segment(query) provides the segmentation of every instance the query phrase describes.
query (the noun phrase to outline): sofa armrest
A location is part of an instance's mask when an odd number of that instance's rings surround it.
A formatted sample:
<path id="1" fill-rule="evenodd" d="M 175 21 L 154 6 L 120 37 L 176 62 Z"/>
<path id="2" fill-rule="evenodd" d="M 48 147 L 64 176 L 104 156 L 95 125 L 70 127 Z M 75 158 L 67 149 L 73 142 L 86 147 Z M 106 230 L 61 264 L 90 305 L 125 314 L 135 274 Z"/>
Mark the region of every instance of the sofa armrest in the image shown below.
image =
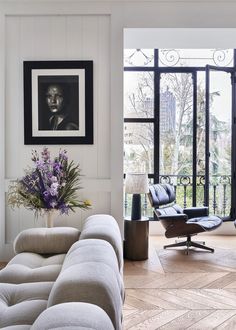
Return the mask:
<path id="1" fill-rule="evenodd" d="M 161 221 L 168 221 L 172 222 L 181 221 L 185 221 L 185 223 L 188 219 L 188 216 L 185 214 L 175 214 L 173 215 L 164 215 L 158 216 L 158 219 Z"/>
<path id="2" fill-rule="evenodd" d="M 189 207 L 191 208 L 187 208 L 182 211 L 187 215 L 189 219 L 193 218 L 198 217 L 208 216 L 209 210 L 208 212 L 208 207 Z"/>
<path id="3" fill-rule="evenodd" d="M 118 225 L 116 221 L 112 216 L 104 214 L 97 214 L 91 216 L 86 219 L 83 226 L 81 231 L 80 240 L 89 239 L 100 239 L 109 242 L 112 246 L 116 254 L 119 266 L 121 272 L 123 268 L 123 243 Z"/>
<path id="4" fill-rule="evenodd" d="M 48 303 L 48 307 L 64 303 L 73 302 L 81 302 L 96 305 L 104 310 L 109 317 L 115 329 L 121 329 L 122 309 L 122 299 L 120 295 L 120 290 L 113 268 L 102 262 L 83 262 L 78 264 L 75 264 L 63 270 L 55 282 L 49 296 Z"/>

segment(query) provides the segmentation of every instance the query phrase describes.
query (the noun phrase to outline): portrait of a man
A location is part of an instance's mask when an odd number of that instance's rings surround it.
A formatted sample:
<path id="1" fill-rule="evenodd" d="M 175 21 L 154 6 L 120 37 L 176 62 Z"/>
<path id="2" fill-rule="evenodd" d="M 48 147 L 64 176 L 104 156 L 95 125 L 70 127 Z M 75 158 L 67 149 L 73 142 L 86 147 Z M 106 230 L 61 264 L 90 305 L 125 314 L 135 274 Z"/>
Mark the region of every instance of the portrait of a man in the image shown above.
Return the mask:
<path id="1" fill-rule="evenodd" d="M 69 130 L 73 131 L 79 129 L 79 78 L 78 76 L 38 76 L 38 116 L 39 130 Z"/>

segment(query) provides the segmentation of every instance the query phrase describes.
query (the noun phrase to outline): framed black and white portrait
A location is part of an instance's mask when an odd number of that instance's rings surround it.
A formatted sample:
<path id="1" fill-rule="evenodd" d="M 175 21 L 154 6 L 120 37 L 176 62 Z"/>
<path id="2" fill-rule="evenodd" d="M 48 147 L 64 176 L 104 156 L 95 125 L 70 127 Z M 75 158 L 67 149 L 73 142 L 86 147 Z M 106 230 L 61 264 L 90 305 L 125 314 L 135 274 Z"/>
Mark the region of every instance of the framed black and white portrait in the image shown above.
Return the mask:
<path id="1" fill-rule="evenodd" d="M 93 144 L 93 61 L 24 61 L 24 124 L 25 144 Z"/>

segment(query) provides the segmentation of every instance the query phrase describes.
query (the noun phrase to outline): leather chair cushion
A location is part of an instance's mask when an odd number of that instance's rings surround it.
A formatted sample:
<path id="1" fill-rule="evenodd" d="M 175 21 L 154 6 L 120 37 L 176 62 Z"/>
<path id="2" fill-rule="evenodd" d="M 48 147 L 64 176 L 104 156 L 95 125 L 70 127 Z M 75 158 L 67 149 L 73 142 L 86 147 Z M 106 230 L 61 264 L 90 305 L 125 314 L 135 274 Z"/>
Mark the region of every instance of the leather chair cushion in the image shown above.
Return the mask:
<path id="1" fill-rule="evenodd" d="M 206 231 L 210 231 L 215 229 L 219 227 L 222 223 L 222 219 L 219 218 L 215 216 L 205 216 L 203 217 L 188 219 L 187 224 L 196 224 L 201 227 Z"/>
<path id="2" fill-rule="evenodd" d="M 155 211 L 158 216 L 164 215 L 168 215 L 183 214 L 182 209 L 179 205 L 175 204 L 175 205 L 168 207 L 157 209 Z"/>
<path id="3" fill-rule="evenodd" d="M 158 208 L 163 205 L 169 204 L 175 201 L 175 194 L 173 186 L 172 186 L 169 184 L 157 184 L 149 187 L 151 196 L 152 207 L 153 206 L 154 208 Z"/>
<path id="4" fill-rule="evenodd" d="M 209 215 L 209 208 L 207 207 L 188 207 L 190 208 L 186 208 L 182 211 L 187 215 L 189 219 L 193 218 L 204 217 Z"/>

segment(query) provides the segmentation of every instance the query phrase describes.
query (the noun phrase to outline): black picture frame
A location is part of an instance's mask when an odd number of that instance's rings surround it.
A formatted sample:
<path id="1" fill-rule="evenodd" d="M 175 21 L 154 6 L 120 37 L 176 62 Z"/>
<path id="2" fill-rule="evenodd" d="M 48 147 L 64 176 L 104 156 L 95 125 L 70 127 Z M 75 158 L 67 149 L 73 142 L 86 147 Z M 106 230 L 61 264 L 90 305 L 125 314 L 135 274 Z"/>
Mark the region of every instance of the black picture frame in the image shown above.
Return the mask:
<path id="1" fill-rule="evenodd" d="M 93 61 L 24 61 L 24 145 L 48 145 L 52 144 L 56 145 L 67 144 L 93 144 Z"/>

